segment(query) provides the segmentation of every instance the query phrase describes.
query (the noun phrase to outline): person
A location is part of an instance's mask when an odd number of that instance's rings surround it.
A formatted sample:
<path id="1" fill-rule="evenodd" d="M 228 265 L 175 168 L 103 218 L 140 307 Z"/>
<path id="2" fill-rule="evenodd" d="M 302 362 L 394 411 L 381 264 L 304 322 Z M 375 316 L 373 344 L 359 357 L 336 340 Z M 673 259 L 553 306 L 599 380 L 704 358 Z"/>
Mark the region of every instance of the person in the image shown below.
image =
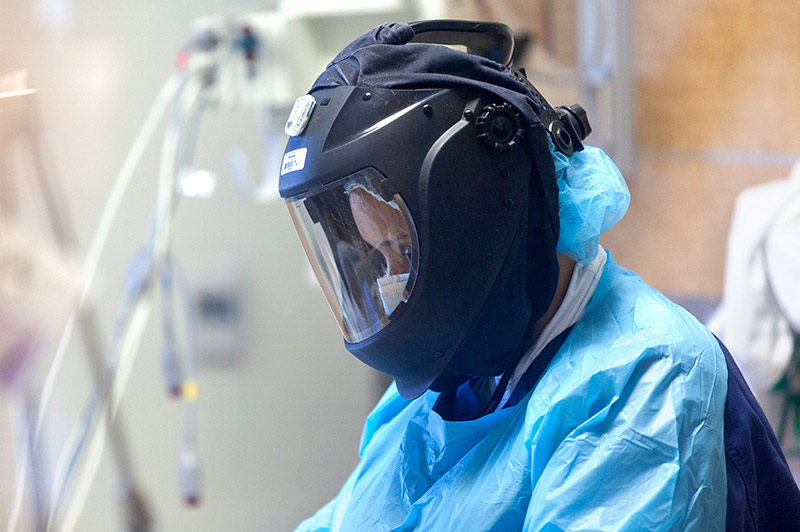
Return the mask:
<path id="1" fill-rule="evenodd" d="M 708 327 L 729 347 L 753 392 L 779 436 L 785 434 L 791 413 L 789 403 L 797 392 L 797 383 L 787 387 L 788 372 L 796 372 L 797 359 L 791 361 L 795 351 L 800 349 L 800 301 L 795 297 L 800 270 L 800 160 L 793 165 L 789 177 L 745 189 L 737 197 L 729 234 L 723 295 L 720 304 L 708 322 Z M 800 425 L 796 425 L 794 432 L 800 435 Z M 800 445 L 800 438 L 794 444 Z"/>
<path id="2" fill-rule="evenodd" d="M 591 127 L 581 106 L 552 108 L 520 71 L 510 66 L 513 38 L 505 25 L 460 21 L 427 21 L 378 25 L 346 47 L 297 102 L 287 122 L 288 140 L 278 187 L 351 354 L 395 379 L 365 422 L 357 466 L 334 499 L 298 527 L 299 531 L 799 530 L 800 495 L 771 429 L 724 346 L 696 319 L 621 266 L 599 244 L 599 235 L 619 221 L 627 208 L 630 194 L 616 166 L 601 150 L 582 144 Z M 467 53 L 441 44 L 466 44 Z"/>

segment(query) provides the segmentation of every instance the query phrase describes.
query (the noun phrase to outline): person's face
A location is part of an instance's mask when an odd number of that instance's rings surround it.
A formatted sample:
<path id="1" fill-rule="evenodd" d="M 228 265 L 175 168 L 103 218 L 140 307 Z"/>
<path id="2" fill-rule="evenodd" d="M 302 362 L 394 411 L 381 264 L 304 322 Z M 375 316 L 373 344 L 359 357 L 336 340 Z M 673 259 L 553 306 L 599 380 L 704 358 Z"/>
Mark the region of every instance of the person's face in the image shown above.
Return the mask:
<path id="1" fill-rule="evenodd" d="M 381 201 L 365 190 L 360 188 L 356 188 L 349 193 L 349 201 L 354 220 L 363 239 L 369 244 L 380 251 L 386 260 L 387 268 L 387 275 L 393 275 L 409 273 L 410 269 L 411 249 L 411 242 L 406 221 L 400 211 Z"/>

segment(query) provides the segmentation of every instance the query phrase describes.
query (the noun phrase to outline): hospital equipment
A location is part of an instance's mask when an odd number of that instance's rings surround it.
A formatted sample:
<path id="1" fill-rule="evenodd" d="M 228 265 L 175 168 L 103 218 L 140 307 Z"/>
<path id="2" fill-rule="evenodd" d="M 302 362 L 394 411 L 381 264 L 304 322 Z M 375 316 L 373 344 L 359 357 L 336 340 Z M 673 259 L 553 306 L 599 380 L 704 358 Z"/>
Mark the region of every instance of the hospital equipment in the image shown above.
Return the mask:
<path id="1" fill-rule="evenodd" d="M 21 144 L 34 170 L 34 182 L 40 203 L 47 215 L 47 221 L 57 246 L 62 253 L 76 253 L 75 241 L 57 181 L 47 167 L 33 109 L 35 91 L 24 86 L 14 90 L 0 94 L 0 110 L 3 116 L 0 139 L 3 143 L 4 156 L 8 157 L 12 146 Z M 44 530 L 48 525 L 50 501 L 38 475 L 36 466 L 40 432 L 63 350 L 61 348 L 54 358 L 52 368 L 41 394 L 35 394 L 33 390 L 25 390 L 25 427 L 29 444 L 23 449 L 18 458 L 17 486 L 13 507 L 9 515 L 8 529 L 13 530 L 18 522 L 27 478 L 36 484 L 32 491 L 35 495 L 34 522 L 37 529 Z M 125 436 L 111 416 L 104 418 L 112 443 L 113 454 L 120 476 L 124 500 L 130 510 L 131 523 L 146 523 L 147 517 L 124 443 Z M 76 289 L 76 297 L 81 303 L 69 318 L 67 329 L 71 332 L 76 323 L 80 328 L 87 355 L 97 383 L 103 383 L 104 368 L 102 342 L 93 308 L 86 300 L 87 291 L 85 286 L 82 291 Z M 11 175 L 7 175 L 6 185 L 11 184 L 4 198 L 4 208 L 13 213 L 16 194 Z M 25 290 L 26 298 L 35 301 L 35 293 Z M 56 308 L 49 304 L 40 310 Z M 5 234 L 6 244 L 12 236 Z"/>
<path id="2" fill-rule="evenodd" d="M 204 34 L 194 34 L 178 55 L 176 69 L 157 97 L 115 181 L 88 252 L 84 268 L 82 288 L 62 334 L 38 403 L 37 420 L 31 427 L 31 440 L 35 447 L 39 428 L 50 405 L 53 388 L 76 326 L 81 330 L 94 372 L 95 387 L 61 451 L 49 491 L 39 484 L 35 487 L 38 530 L 73 530 L 99 465 L 106 440 L 109 436 L 120 475 L 121 498 L 125 501 L 127 518 L 126 529 L 139 531 L 151 528 L 147 505 L 135 480 L 126 445 L 127 439 L 116 422 L 119 407 L 144 328 L 161 292 L 163 341 L 162 362 L 167 393 L 178 396 L 184 404 L 182 439 L 178 458 L 182 496 L 187 504 L 197 504 L 201 497 L 200 465 L 195 446 L 195 423 L 198 393 L 195 352 L 191 331 L 191 311 L 184 279 L 171 249 L 172 218 L 182 195 L 198 197 L 213 191 L 214 177 L 191 167 L 199 121 L 221 70 L 236 53 L 252 56 L 253 39 L 234 38 L 218 42 Z M 165 112 L 169 117 L 162 146 L 158 185 L 146 243 L 131 261 L 119 309 L 106 348 L 88 295 L 113 222 L 143 154 Z M 18 100 L 24 98 L 23 105 L 9 107 L 26 111 L 18 129 L 8 133 L 26 137 L 39 179 L 41 201 L 48 214 L 52 231 L 62 248 L 76 251 L 75 239 L 54 178 L 47 173 L 30 111 L 33 92 L 12 95 Z M 16 503 L 8 525 L 10 531 L 17 527 L 26 481 L 24 470 L 18 480 Z M 178 340 L 176 330 L 184 331 L 185 338 Z M 182 327 L 176 327 L 177 320 L 185 321 Z M 27 479 L 36 481 L 32 473 Z"/>

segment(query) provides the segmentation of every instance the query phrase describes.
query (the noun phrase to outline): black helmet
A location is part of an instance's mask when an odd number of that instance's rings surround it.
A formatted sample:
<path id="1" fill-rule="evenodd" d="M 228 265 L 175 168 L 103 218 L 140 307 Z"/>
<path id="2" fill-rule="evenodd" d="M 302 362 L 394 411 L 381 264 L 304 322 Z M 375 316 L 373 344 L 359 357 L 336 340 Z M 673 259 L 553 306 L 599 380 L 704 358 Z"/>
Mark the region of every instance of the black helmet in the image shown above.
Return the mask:
<path id="1" fill-rule="evenodd" d="M 498 375 L 512 368 L 530 341 L 530 326 L 545 313 L 553 297 L 558 276 L 555 248 L 559 230 L 556 176 L 548 144 L 549 137 L 565 154 L 582 148 L 580 142 L 589 129 L 581 109 L 554 110 L 519 72 L 506 67 L 514 41 L 507 27 L 497 24 L 456 21 L 428 21 L 409 25 L 398 23 L 379 26 L 352 43 L 334 59 L 306 96 L 299 98 L 286 127 L 290 135 L 281 169 L 280 188 L 327 299 L 343 331 L 346 347 L 365 363 L 394 377 L 401 395 L 413 399 L 429 388 L 444 389 L 477 375 Z M 483 56 L 461 52 L 439 45 L 406 43 L 424 39 L 450 45 L 457 41 Z"/>

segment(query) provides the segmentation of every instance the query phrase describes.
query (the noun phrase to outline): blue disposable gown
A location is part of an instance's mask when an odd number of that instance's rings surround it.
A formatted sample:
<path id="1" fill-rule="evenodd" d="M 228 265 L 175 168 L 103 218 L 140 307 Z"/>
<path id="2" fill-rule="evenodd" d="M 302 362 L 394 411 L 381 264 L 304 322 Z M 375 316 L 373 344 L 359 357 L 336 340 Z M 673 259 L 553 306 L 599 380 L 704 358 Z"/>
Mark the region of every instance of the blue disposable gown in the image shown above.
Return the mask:
<path id="1" fill-rule="evenodd" d="M 470 421 L 446 421 L 432 409 L 438 395 L 430 390 L 414 401 L 403 400 L 392 385 L 368 418 L 362 438 L 359 463 L 334 500 L 297 528 L 301 531 L 561 531 L 607 530 L 626 531 L 724 531 L 727 493 L 723 429 L 727 376 L 726 361 L 717 340 L 687 312 L 676 306 L 634 274 L 618 266 L 610 256 L 591 301 L 534 388 L 519 404 Z"/>

